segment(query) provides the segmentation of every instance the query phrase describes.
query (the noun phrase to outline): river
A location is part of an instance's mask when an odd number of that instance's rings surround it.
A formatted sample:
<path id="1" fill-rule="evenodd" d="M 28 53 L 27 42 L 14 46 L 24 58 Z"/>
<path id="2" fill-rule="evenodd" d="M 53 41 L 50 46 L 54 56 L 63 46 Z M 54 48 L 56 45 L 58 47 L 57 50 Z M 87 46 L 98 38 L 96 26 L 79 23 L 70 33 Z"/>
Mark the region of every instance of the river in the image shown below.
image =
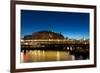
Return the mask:
<path id="1" fill-rule="evenodd" d="M 81 60 L 83 59 L 81 55 L 77 56 L 74 55 L 76 54 L 73 55 L 69 53 L 71 52 L 67 51 L 61 51 L 57 50 L 59 51 L 55 50 L 27 50 L 24 52 L 23 50 L 21 53 L 21 63 L 34 62 L 41 62 L 54 61 L 65 61 L 78 59 Z"/>

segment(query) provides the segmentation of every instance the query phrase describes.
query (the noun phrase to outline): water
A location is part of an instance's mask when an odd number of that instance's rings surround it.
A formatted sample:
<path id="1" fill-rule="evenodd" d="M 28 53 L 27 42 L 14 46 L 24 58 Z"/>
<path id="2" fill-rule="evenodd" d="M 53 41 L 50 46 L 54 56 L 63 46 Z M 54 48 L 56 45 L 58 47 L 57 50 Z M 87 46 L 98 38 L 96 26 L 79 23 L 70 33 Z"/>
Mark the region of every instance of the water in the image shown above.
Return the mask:
<path id="1" fill-rule="evenodd" d="M 82 60 L 89 59 L 89 55 L 83 54 L 80 53 L 80 52 L 72 54 L 71 53 L 70 51 L 66 51 L 52 50 L 28 50 L 24 51 L 24 49 L 21 53 L 21 63 L 34 62 L 41 62 L 54 61 L 67 61 L 71 60 L 69 61 L 76 60 Z"/>
<path id="2" fill-rule="evenodd" d="M 69 60 L 74 60 L 75 59 L 73 55 L 70 55 L 70 52 L 64 51 L 59 51 L 45 50 L 32 50 L 28 51 L 25 52 L 23 50 L 21 53 L 21 60 L 22 64 L 24 62 L 37 62 L 50 61 L 56 61 Z"/>

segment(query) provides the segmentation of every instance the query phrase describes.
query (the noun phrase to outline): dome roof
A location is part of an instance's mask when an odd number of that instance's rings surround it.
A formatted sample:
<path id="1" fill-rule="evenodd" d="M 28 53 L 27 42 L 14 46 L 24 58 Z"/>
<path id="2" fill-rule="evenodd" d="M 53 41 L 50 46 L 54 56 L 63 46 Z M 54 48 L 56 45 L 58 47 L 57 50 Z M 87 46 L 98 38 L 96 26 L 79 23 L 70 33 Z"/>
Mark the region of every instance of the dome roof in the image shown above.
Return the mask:
<path id="1" fill-rule="evenodd" d="M 32 35 L 32 39 L 64 39 L 64 36 L 62 34 L 50 31 L 40 31 L 38 32 L 34 32 Z"/>

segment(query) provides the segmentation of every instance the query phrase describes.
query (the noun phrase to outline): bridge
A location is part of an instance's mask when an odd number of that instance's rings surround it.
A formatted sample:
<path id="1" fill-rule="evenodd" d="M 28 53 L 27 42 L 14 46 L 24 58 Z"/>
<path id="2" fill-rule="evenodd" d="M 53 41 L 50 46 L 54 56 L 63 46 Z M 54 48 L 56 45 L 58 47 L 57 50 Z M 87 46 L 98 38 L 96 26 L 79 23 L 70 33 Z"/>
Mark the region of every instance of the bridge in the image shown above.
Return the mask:
<path id="1" fill-rule="evenodd" d="M 37 49 L 41 49 L 45 50 L 43 49 L 48 50 L 67 50 L 71 51 L 76 50 L 81 50 L 79 49 L 83 50 L 86 49 L 84 50 L 89 50 L 89 41 L 85 41 L 84 39 L 84 41 L 80 40 L 71 40 L 61 39 L 53 40 L 55 39 L 51 40 L 53 39 L 50 39 L 46 40 L 21 40 L 21 49 L 24 50 L 32 50 Z"/>

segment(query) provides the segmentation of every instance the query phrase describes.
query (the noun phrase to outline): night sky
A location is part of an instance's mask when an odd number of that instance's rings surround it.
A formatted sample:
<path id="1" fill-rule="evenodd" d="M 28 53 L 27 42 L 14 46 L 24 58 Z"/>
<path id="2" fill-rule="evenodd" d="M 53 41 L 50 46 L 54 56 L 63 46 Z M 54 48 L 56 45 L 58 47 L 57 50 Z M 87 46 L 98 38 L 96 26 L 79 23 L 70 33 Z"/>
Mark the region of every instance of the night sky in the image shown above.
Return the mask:
<path id="1" fill-rule="evenodd" d="M 21 10 L 21 37 L 25 36 L 26 35 L 30 35 L 34 32 L 40 31 L 43 30 L 49 30 L 60 33 L 66 37 L 76 39 L 80 39 L 84 37 L 86 39 L 90 38 L 89 37 L 89 13 L 84 13 L 68 12 L 63 12 L 47 11 L 43 11 L 27 10 Z"/>

